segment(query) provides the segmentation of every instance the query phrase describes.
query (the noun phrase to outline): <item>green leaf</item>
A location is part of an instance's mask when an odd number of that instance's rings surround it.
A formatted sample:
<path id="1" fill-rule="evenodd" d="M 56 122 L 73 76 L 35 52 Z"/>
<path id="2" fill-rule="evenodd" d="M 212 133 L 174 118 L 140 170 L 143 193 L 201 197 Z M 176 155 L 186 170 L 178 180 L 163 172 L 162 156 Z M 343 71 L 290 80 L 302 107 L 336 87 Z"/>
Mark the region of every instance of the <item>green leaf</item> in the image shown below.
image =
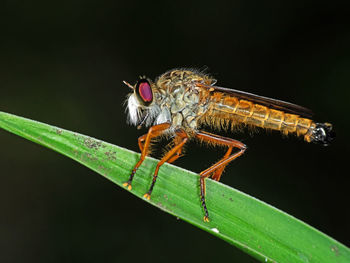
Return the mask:
<path id="1" fill-rule="evenodd" d="M 207 180 L 207 193 L 206 197 L 211 221 L 207 223 L 203 222 L 203 211 L 200 204 L 199 193 L 199 175 L 169 164 L 165 164 L 160 169 L 159 176 L 150 201 L 143 200 L 216 236 L 240 248 L 263 262 L 350 262 L 350 249 L 333 239 L 295 218 L 263 202 L 218 182 Z M 45 124 L 6 113 L 0 112 L 0 127 L 8 131 L 63 154 L 95 171 L 120 186 L 127 180 L 132 169 L 139 158 L 139 154 L 117 146 L 83 135 Z M 147 157 L 134 179 L 131 193 L 141 198 L 148 190 L 157 160 Z"/>

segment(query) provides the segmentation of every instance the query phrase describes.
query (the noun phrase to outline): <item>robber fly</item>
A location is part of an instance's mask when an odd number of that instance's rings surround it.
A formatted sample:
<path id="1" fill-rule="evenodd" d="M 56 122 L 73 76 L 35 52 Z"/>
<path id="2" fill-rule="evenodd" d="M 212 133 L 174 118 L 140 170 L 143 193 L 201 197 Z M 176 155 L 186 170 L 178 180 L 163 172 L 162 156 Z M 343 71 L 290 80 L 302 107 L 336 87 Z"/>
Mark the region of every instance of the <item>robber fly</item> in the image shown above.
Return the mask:
<path id="1" fill-rule="evenodd" d="M 157 178 L 159 169 L 165 162 L 172 163 L 182 155 L 184 145 L 191 139 L 195 139 L 212 144 L 226 146 L 227 150 L 223 158 L 210 167 L 200 173 L 200 197 L 202 206 L 204 210 L 204 221 L 209 222 L 209 215 L 205 200 L 206 185 L 205 187 L 206 178 L 210 177 L 214 180 L 219 181 L 225 167 L 232 161 L 243 154 L 247 148 L 245 144 L 239 141 L 203 131 L 202 127 L 209 126 L 214 129 L 221 129 L 234 128 L 241 125 L 252 126 L 279 131 L 284 134 L 292 133 L 302 137 L 307 142 L 312 142 L 327 145 L 331 142 L 334 136 L 331 123 L 316 123 L 311 119 L 312 113 L 309 109 L 293 104 L 236 90 L 215 86 L 216 80 L 210 76 L 199 71 L 188 69 L 174 69 L 165 73 L 153 81 L 145 77 L 141 77 L 134 86 L 124 81 L 124 83 L 134 91 L 127 98 L 128 122 L 140 128 L 141 126 L 150 127 L 148 133 L 138 138 L 138 144 L 141 152 L 141 156 L 131 173 L 129 180 L 123 184 L 130 190 L 132 181 L 136 172 L 150 151 L 150 142 L 157 137 L 165 135 L 172 139 L 172 148 L 161 158 L 155 169 L 152 182 L 148 192 L 143 197 L 149 200 Z"/>

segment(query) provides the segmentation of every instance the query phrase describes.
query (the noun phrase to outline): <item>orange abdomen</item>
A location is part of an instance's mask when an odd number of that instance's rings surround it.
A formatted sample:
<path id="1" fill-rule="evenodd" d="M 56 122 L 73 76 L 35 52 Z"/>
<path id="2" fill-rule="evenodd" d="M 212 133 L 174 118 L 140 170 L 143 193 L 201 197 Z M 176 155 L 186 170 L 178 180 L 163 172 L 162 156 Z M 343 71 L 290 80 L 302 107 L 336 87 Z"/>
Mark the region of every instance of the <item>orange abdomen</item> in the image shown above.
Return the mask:
<path id="1" fill-rule="evenodd" d="M 313 120 L 303 118 L 298 115 L 283 112 L 279 110 L 273 109 L 263 105 L 257 104 L 247 100 L 239 99 L 235 97 L 227 96 L 219 92 L 213 94 L 211 103 L 209 107 L 207 118 L 212 119 L 208 122 L 212 124 L 217 123 L 216 119 L 224 120 L 224 122 L 230 122 L 232 126 L 238 124 L 245 124 L 263 128 L 276 130 L 280 131 L 284 134 L 295 133 L 299 136 L 304 136 L 306 141 L 310 141 L 309 135 L 309 131 L 315 128 L 315 124 Z M 222 125 L 222 121 L 218 122 Z"/>

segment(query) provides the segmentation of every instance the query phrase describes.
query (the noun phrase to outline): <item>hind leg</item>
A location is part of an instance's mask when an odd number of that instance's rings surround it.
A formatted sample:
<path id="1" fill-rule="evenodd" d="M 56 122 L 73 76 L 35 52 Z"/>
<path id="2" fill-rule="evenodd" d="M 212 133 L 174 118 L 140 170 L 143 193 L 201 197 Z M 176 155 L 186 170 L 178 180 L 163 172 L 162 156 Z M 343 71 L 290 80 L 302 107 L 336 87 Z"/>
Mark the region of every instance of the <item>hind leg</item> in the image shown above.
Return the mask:
<path id="1" fill-rule="evenodd" d="M 213 165 L 200 173 L 200 195 L 203 209 L 205 213 L 204 219 L 205 223 L 209 221 L 209 215 L 205 200 L 206 188 L 205 179 L 213 175 L 213 179 L 219 181 L 222 173 L 225 167 L 232 161 L 243 154 L 246 150 L 246 146 L 242 143 L 236 140 L 205 132 L 199 132 L 196 134 L 196 138 L 205 141 L 220 145 L 224 145 L 228 147 L 227 151 L 223 158 Z M 239 151 L 232 154 L 232 149 L 238 147 Z"/>

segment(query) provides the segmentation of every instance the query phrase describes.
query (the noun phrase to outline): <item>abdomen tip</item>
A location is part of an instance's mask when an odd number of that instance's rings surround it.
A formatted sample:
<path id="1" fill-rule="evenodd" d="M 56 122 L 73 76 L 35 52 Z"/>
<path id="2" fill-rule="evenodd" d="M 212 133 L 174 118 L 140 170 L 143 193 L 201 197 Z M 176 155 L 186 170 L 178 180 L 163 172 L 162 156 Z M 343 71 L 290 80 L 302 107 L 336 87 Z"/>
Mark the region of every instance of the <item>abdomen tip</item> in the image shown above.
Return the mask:
<path id="1" fill-rule="evenodd" d="M 328 123 L 316 123 L 316 127 L 315 128 L 312 132 L 311 139 L 312 142 L 324 145 L 324 146 L 328 146 L 335 138 L 335 134 L 336 135 L 333 129 L 332 124 Z"/>

